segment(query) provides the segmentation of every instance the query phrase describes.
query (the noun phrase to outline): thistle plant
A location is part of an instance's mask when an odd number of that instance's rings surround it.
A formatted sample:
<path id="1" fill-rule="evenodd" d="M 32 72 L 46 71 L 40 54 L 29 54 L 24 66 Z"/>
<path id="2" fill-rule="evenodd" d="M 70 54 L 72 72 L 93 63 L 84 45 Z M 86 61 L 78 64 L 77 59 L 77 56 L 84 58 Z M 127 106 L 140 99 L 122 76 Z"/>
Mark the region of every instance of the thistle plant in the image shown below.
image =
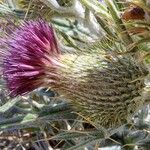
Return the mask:
<path id="1" fill-rule="evenodd" d="M 149 60 L 149 11 L 149 1 L 125 1 L 121 2 L 117 1 L 102 1 L 92 0 L 94 1 L 85 0 L 77 1 L 79 0 L 65 1 L 62 3 L 54 0 L 42 1 L 33 0 L 35 7 L 31 8 L 31 1 L 19 1 L 15 5 L 21 9 L 20 5 L 24 5 L 23 8 L 25 22 L 17 13 L 13 16 L 18 18 L 17 23 L 14 21 L 15 27 L 11 34 L 6 33 L 7 35 L 3 38 L 1 43 L 3 54 L 2 64 L 3 78 L 5 81 L 10 97 L 25 96 L 37 89 L 42 87 L 50 89 L 58 93 L 59 97 L 66 100 L 71 104 L 73 110 L 78 114 L 90 122 L 96 128 L 102 127 L 108 129 L 115 129 L 127 123 L 131 123 L 134 115 L 140 109 L 149 103 L 149 94 L 145 79 L 147 79 L 149 72 L 148 64 Z M 43 19 L 33 12 L 39 10 L 39 6 L 44 6 L 44 11 L 40 10 L 43 15 Z M 60 12 L 65 15 L 61 22 L 57 20 Z M 71 11 L 70 21 L 68 25 L 66 15 Z M 49 16 L 46 12 L 53 9 L 53 15 Z M 77 12 L 76 6 L 83 11 Z M 79 29 L 80 26 L 84 27 L 88 30 Z"/>

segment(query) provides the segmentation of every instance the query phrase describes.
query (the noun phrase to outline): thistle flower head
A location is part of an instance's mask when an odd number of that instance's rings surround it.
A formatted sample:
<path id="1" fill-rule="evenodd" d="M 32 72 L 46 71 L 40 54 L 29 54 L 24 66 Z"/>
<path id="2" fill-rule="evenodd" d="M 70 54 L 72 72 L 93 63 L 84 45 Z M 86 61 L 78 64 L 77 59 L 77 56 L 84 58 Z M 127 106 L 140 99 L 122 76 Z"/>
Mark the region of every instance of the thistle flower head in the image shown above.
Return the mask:
<path id="1" fill-rule="evenodd" d="M 25 93 L 29 92 L 33 90 L 39 86 L 43 84 L 43 83 L 44 78 L 42 77 L 47 75 L 47 71 L 50 67 L 53 71 L 54 73 L 54 69 L 58 66 L 57 62 L 60 52 L 58 48 L 55 36 L 52 27 L 42 20 L 37 20 L 39 21 L 30 21 L 23 23 L 10 37 L 9 36 L 5 42 L 8 53 L 4 56 L 3 71 L 4 77 L 7 83 L 8 88 L 10 91 L 12 96 L 21 95 Z"/>
<path id="2" fill-rule="evenodd" d="M 10 36 L 6 41 L 8 52 L 4 59 L 3 70 L 4 76 L 12 96 L 22 95 L 35 89 L 41 86 L 50 86 L 60 94 L 72 102 L 75 107 L 85 116 L 86 116 L 96 123 L 109 128 L 115 127 L 126 123 L 130 117 L 134 114 L 136 110 L 145 103 L 141 99 L 141 94 L 144 86 L 144 78 L 148 73 L 148 72 L 143 63 L 139 63 L 131 56 L 115 56 L 111 58 L 103 58 L 97 52 L 93 51 L 93 54 L 87 52 L 79 55 L 75 54 L 67 54 L 61 55 L 57 45 L 53 30 L 48 24 L 41 20 L 37 21 L 30 21 L 25 23 Z"/>

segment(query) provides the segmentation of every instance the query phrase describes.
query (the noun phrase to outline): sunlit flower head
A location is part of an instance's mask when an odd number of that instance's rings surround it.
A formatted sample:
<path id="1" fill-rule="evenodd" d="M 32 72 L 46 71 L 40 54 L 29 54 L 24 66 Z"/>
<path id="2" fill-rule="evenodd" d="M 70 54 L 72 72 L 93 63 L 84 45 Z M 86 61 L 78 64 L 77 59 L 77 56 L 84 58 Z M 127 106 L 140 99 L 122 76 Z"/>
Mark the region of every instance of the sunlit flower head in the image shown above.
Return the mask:
<path id="1" fill-rule="evenodd" d="M 60 52 L 58 48 L 56 39 L 54 33 L 53 29 L 49 24 L 42 20 L 37 20 L 39 21 L 29 21 L 24 23 L 10 36 L 8 36 L 5 42 L 6 44 L 6 55 L 4 56 L 3 69 L 3 74 L 4 78 L 6 81 L 7 86 L 11 93 L 9 94 L 12 96 L 22 95 L 35 89 L 43 84 L 46 77 L 50 76 L 51 72 L 54 74 L 56 73 L 55 69 L 59 66 L 58 61 Z M 53 78 L 52 77 L 51 82 L 53 82 Z"/>

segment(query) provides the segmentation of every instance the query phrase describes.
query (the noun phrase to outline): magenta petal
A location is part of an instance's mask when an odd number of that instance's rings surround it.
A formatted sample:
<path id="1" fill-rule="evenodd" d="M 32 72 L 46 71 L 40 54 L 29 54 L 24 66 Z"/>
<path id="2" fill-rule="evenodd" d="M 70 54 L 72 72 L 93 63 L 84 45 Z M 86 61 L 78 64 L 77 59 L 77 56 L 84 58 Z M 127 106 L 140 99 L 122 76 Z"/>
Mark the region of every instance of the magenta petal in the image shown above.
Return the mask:
<path id="1" fill-rule="evenodd" d="M 44 80 L 43 81 L 44 76 L 50 75 L 51 74 L 47 72 L 48 68 L 49 67 L 53 67 L 53 71 L 55 67 L 53 66 L 58 66 L 58 59 L 60 52 L 58 48 L 56 39 L 54 33 L 53 28 L 46 23 L 46 22 L 42 20 L 37 20 L 39 21 L 30 21 L 26 22 L 19 27 L 10 37 L 9 36 L 5 42 L 6 46 L 7 45 L 9 53 L 5 55 L 4 60 L 3 67 L 3 71 L 4 79 L 6 80 L 8 88 L 10 91 L 12 96 L 15 96 L 24 94 L 29 92 L 37 88 L 41 85 L 42 85 Z M 56 73 L 51 73 L 54 74 Z"/>

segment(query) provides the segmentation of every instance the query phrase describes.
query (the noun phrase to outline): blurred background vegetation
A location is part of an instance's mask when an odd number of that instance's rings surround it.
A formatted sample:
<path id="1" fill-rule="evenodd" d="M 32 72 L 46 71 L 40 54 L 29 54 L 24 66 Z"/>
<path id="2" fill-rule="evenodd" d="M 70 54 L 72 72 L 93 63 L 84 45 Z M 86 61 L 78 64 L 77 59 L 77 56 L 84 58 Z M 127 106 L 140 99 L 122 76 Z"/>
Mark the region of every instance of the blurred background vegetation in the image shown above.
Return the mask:
<path id="1" fill-rule="evenodd" d="M 148 104 L 133 116 L 132 121 L 115 129 L 106 129 L 103 127 L 97 127 L 85 117 L 78 114 L 66 100 L 60 98 L 57 92 L 51 91 L 50 89 L 40 88 L 27 95 L 14 98 L 15 99 L 10 98 L 3 79 L 1 77 L 0 88 L 0 149 L 11 150 L 53 150 L 57 149 L 64 150 L 106 150 L 106 148 L 112 150 L 150 150 L 150 109 Z M 138 60 L 140 61 L 144 59 L 149 67 L 150 33 L 150 0 L 129 0 L 131 1 L 107 0 L 56 0 L 0 0 L 0 36 L 3 37 L 8 34 L 11 34 L 20 23 L 26 20 L 35 20 L 38 18 L 42 18 L 51 23 L 55 29 L 59 40 L 60 46 L 64 51 L 64 53 L 78 53 L 86 51 L 101 49 L 102 54 L 105 50 L 111 55 L 124 54 L 128 53 L 132 55 L 135 54 L 139 56 Z M 140 7 L 143 11 L 136 12 L 135 15 L 132 11 L 132 7 Z M 149 91 L 149 81 L 148 77 L 145 81 L 146 86 L 145 90 Z M 149 103 L 149 97 L 145 96 Z"/>

